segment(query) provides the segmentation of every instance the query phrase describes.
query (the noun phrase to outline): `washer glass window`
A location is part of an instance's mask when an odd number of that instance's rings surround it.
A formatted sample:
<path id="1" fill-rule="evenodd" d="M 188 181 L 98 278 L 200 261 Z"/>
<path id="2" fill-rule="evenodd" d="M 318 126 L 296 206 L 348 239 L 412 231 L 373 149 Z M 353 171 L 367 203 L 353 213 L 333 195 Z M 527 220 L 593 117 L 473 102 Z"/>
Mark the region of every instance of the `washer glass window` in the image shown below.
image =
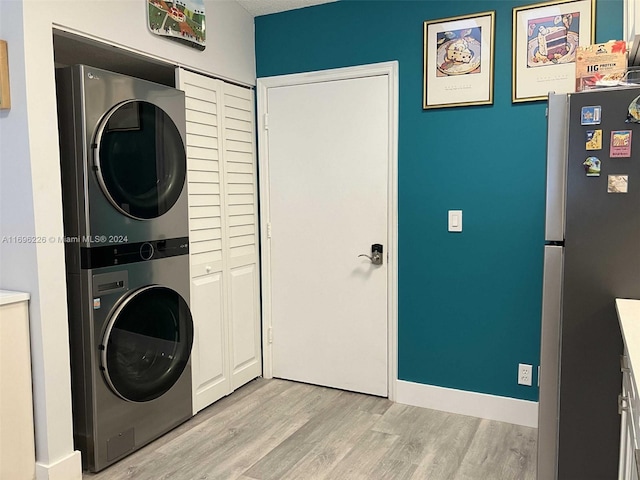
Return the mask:
<path id="1" fill-rule="evenodd" d="M 127 101 L 117 106 L 106 116 L 98 130 L 96 141 L 97 147 L 97 157 L 96 161 L 98 180 L 104 192 L 115 207 L 123 213 L 138 219 L 150 219 L 158 217 L 167 212 L 179 198 L 185 182 L 186 174 L 186 157 L 184 145 L 179 130 L 167 113 L 152 103 L 141 101 Z"/>
<path id="2" fill-rule="evenodd" d="M 185 368 L 189 359 L 193 340 L 193 325 L 189 308 L 184 299 L 176 292 L 168 288 L 159 286 L 149 286 L 138 290 L 124 300 L 116 310 L 106 330 L 102 348 L 102 365 L 106 380 L 115 393 L 125 399 L 137 402 L 149 401 L 159 397 L 169 390 L 178 380 Z"/>

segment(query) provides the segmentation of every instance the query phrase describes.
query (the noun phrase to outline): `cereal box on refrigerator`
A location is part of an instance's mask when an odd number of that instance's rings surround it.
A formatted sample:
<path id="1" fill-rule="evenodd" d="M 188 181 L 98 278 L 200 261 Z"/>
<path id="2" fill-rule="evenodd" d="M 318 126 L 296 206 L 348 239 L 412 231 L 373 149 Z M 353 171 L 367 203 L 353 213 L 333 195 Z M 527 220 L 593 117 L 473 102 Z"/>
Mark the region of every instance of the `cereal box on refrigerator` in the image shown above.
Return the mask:
<path id="1" fill-rule="evenodd" d="M 618 85 L 624 81 L 628 63 L 627 56 L 626 41 L 609 41 L 609 42 L 591 45 L 583 47 L 578 47 L 576 53 L 576 91 L 581 91 L 586 89 Z"/>

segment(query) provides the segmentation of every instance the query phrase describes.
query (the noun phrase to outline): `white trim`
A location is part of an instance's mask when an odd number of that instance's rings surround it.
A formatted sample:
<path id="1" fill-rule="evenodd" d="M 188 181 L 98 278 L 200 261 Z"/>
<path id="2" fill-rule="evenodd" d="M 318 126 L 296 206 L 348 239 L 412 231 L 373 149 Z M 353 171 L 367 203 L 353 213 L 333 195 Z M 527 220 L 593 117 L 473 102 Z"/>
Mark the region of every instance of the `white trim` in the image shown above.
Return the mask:
<path id="1" fill-rule="evenodd" d="M 442 411 L 509 423 L 534 428 L 538 428 L 538 402 L 453 389 L 398 380 L 396 401 L 399 403 Z"/>
<path id="2" fill-rule="evenodd" d="M 265 127 L 265 114 L 268 110 L 267 106 L 267 91 L 271 88 L 386 75 L 388 79 L 389 105 L 389 170 L 388 174 L 389 190 L 388 245 L 387 249 L 388 273 L 388 399 L 395 401 L 396 397 L 398 335 L 397 334 L 397 302 L 398 276 L 397 272 L 398 218 L 397 182 L 398 146 L 398 83 L 399 65 L 396 61 L 287 75 L 257 78 L 258 143 L 260 180 L 261 264 L 262 290 L 263 376 L 271 379 L 273 375 L 272 350 L 269 341 L 269 333 L 271 326 L 271 267 L 270 244 L 267 227 L 270 222 L 268 152 L 268 139 Z"/>
<path id="3" fill-rule="evenodd" d="M 69 455 L 53 463 L 45 465 L 36 461 L 36 480 L 82 480 L 82 470 L 81 453 L 78 451 L 74 451 Z"/>
<path id="4" fill-rule="evenodd" d="M 171 60 L 134 48 L 126 46 L 122 44 L 107 40 L 107 39 L 56 23 L 52 23 L 52 27 L 55 33 L 72 38 L 77 37 L 82 38 L 87 41 L 104 46 L 109 46 L 114 47 L 135 56 L 142 58 L 146 61 L 162 65 L 168 67 L 180 68 L 195 73 L 203 75 L 252 89 L 255 87 L 248 83 L 221 75 L 214 72 L 206 70 Z"/>

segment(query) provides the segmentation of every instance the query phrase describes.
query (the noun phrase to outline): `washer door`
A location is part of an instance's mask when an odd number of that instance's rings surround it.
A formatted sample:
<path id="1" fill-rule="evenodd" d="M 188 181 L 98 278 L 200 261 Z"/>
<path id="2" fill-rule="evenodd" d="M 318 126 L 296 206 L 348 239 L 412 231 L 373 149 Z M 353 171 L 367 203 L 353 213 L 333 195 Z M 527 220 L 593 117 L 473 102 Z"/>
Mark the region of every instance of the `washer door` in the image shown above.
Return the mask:
<path id="1" fill-rule="evenodd" d="M 95 154 L 94 163 L 99 183 L 105 195 L 117 210 L 133 218 L 140 219 L 150 219 L 158 217 L 167 212 L 177 201 L 185 184 L 186 174 L 186 156 L 184 144 L 178 129 L 167 113 L 152 103 L 135 100 L 120 103 L 104 117 L 98 129 L 95 142 Z"/>
<path id="2" fill-rule="evenodd" d="M 137 402 L 146 402 L 159 397 L 169 390 L 179 379 L 189 360 L 193 339 L 193 324 L 189 307 L 183 298 L 175 291 L 166 287 L 151 285 L 135 291 L 120 303 L 109 320 L 101 346 L 101 364 L 104 376 L 114 393 L 126 400 Z"/>

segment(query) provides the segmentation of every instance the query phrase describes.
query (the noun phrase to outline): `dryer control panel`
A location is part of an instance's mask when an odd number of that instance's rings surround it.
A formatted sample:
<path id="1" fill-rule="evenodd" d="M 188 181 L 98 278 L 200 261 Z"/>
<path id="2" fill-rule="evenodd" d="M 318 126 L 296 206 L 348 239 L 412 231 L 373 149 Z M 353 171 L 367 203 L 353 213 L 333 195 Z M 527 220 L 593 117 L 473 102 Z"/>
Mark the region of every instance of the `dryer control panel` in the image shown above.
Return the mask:
<path id="1" fill-rule="evenodd" d="M 132 263 L 148 261 L 163 258 L 188 254 L 189 252 L 189 240 L 187 236 L 178 238 L 155 240 L 144 242 L 132 243 L 81 248 L 81 269 L 93 269 L 103 267 L 121 265 Z"/>

